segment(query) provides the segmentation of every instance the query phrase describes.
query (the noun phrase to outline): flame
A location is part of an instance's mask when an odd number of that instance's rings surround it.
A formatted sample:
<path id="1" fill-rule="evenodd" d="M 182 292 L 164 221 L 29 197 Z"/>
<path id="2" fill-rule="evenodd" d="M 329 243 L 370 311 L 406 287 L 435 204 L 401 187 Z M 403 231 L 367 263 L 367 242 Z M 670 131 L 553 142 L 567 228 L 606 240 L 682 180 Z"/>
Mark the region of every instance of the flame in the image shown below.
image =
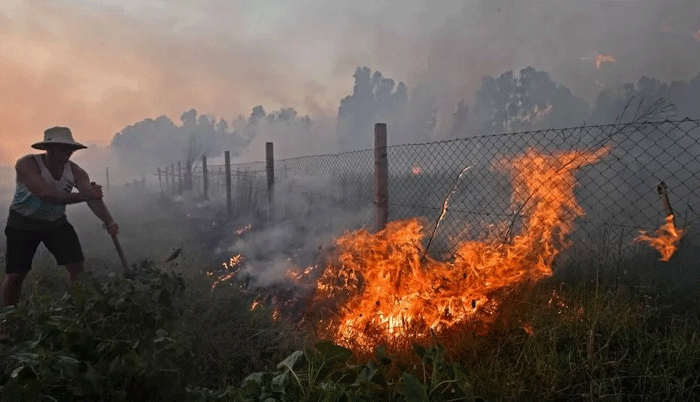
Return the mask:
<path id="1" fill-rule="evenodd" d="M 297 283 L 301 282 L 305 279 L 309 278 L 317 267 L 316 265 L 306 267 L 304 270 L 291 269 L 286 272 L 287 277 L 293 281 Z"/>
<path id="2" fill-rule="evenodd" d="M 422 172 L 422 168 L 419 166 L 412 166 L 411 170 L 413 175 L 420 175 Z"/>
<path id="3" fill-rule="evenodd" d="M 250 230 L 251 226 L 250 224 L 247 225 L 241 228 L 236 230 L 234 233 L 234 234 L 239 236 L 246 232 L 246 231 Z"/>
<path id="4" fill-rule="evenodd" d="M 658 251 L 661 255 L 660 261 L 669 261 L 677 249 L 677 245 L 684 233 L 683 229 L 679 229 L 675 227 L 673 215 L 667 215 L 666 219 L 666 223 L 661 226 L 656 232 L 656 237 L 649 236 L 646 231 L 640 231 L 640 236 L 636 237 L 634 241 L 647 243 Z"/>
<path id="5" fill-rule="evenodd" d="M 595 65 L 596 69 L 600 69 L 603 63 L 616 63 L 617 59 L 611 54 L 597 54 L 595 58 Z"/>
<path id="6" fill-rule="evenodd" d="M 573 220 L 585 214 L 574 198 L 573 190 L 576 183 L 573 172 L 577 168 L 597 161 L 609 151 L 604 148 L 594 153 L 572 152 L 544 155 L 530 150 L 512 160 L 501 159 L 492 166 L 510 175 L 514 190 L 512 196 L 514 207 L 527 205 L 527 215 L 520 232 L 507 242 L 500 236 L 481 241 L 468 241 L 460 244 L 452 261 L 439 261 L 425 255 L 423 224 L 416 218 L 389 223 L 385 229 L 375 234 L 362 230 L 347 233 L 336 241 L 339 254 L 318 279 L 312 305 L 337 305 L 333 317 L 320 324 L 319 335 L 329 337 L 339 344 L 359 350 L 370 350 L 381 342 L 396 342 L 403 337 L 410 336 L 418 340 L 425 339 L 461 324 L 480 320 L 488 324 L 488 312 L 499 308 L 498 292 L 506 292 L 519 284 L 535 281 L 551 275 L 554 258 L 569 244 L 564 238 L 573 230 Z"/>
<path id="7" fill-rule="evenodd" d="M 220 283 L 225 282 L 232 279 L 237 273 L 240 269 L 241 264 L 245 258 L 240 254 L 236 254 L 231 256 L 228 262 L 222 262 L 222 272 L 217 273 L 213 271 L 207 272 L 207 276 L 214 278 L 211 285 L 211 289 L 213 289 Z"/>

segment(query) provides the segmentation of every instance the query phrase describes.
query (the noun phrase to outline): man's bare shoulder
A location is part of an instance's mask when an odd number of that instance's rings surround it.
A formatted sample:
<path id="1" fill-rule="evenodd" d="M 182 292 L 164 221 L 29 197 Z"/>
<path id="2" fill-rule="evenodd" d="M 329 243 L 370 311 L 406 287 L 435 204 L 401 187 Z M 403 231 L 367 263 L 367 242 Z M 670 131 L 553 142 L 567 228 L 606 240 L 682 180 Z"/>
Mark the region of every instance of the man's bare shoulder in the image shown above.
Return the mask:
<path id="1" fill-rule="evenodd" d="M 88 179 L 89 177 L 86 171 L 73 161 L 70 161 L 72 171 L 76 181 L 80 179 Z"/>
<path id="2" fill-rule="evenodd" d="M 27 155 L 20 157 L 17 161 L 15 165 L 16 170 L 31 171 L 39 171 L 39 166 L 35 160 L 36 155 L 32 154 L 27 154 Z"/>

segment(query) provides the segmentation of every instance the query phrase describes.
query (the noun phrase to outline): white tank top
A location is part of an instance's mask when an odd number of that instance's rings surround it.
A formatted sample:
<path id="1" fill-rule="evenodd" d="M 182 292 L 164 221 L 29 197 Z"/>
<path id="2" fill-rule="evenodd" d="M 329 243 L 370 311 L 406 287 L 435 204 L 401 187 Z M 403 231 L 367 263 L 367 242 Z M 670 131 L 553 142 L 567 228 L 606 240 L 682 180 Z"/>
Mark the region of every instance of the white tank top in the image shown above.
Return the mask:
<path id="1" fill-rule="evenodd" d="M 65 205 L 51 204 L 43 201 L 31 193 L 23 183 L 16 182 L 16 189 L 10 209 L 15 211 L 26 217 L 43 220 L 54 221 L 64 216 L 66 207 Z M 42 155 L 32 155 L 35 159 L 40 169 L 41 175 L 48 185 L 59 191 L 70 193 L 74 186 L 74 178 L 70 161 L 65 164 L 62 174 L 59 180 L 54 179 L 49 170 L 46 166 L 43 161 Z"/>

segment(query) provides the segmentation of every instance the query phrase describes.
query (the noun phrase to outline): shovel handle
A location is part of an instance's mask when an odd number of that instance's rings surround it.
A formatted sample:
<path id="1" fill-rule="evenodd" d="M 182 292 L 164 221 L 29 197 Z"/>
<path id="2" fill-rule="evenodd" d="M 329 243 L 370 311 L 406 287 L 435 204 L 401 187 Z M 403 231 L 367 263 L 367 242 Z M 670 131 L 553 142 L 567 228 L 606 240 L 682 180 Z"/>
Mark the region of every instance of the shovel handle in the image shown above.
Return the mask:
<path id="1" fill-rule="evenodd" d="M 123 268 L 123 274 L 125 278 L 133 278 L 134 275 L 130 268 L 118 238 L 117 235 L 112 235 L 112 239 L 118 254 Z M 102 205 L 107 216 L 108 221 L 113 222 L 113 219 L 106 205 L 102 199 L 98 200 Z"/>
<path id="2" fill-rule="evenodd" d="M 124 276 L 128 278 L 129 277 L 133 277 L 133 274 L 126 259 L 122 248 L 118 239 L 117 235 L 112 235 L 114 236 L 111 236 L 116 249 L 120 258 L 121 263 L 124 271 Z"/>

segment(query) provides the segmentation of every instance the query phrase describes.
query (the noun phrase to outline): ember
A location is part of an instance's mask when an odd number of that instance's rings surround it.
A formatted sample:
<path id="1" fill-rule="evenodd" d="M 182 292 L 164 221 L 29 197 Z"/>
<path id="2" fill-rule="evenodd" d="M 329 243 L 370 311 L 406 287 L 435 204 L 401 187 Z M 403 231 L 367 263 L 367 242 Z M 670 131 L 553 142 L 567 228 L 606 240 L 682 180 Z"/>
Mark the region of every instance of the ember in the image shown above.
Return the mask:
<path id="1" fill-rule="evenodd" d="M 595 65 L 596 69 L 600 69 L 601 67 L 604 63 L 616 63 L 617 59 L 611 54 L 598 54 L 595 59 Z"/>
<path id="2" fill-rule="evenodd" d="M 348 233 L 337 240 L 338 255 L 318 279 L 312 306 L 330 306 L 333 315 L 321 320 L 317 330 L 320 336 L 330 338 L 339 344 L 358 350 L 371 350 L 381 342 L 390 343 L 408 335 L 419 342 L 464 323 L 476 321 L 488 324 L 492 313 L 498 309 L 500 301 L 499 294 L 505 294 L 517 285 L 534 281 L 551 275 L 554 258 L 570 243 L 564 238 L 573 231 L 573 220 L 585 214 L 576 201 L 573 191 L 575 184 L 574 169 L 597 161 L 607 153 L 607 148 L 594 153 L 570 152 L 553 155 L 542 155 L 533 150 L 511 160 L 499 160 L 493 167 L 510 175 L 513 183 L 512 202 L 516 211 L 518 206 L 527 206 L 527 217 L 523 222 L 521 232 L 505 242 L 503 234 L 483 241 L 469 241 L 459 244 L 453 261 L 439 261 L 425 255 L 423 224 L 416 218 L 389 223 L 385 229 L 375 234 L 362 230 Z"/>
<path id="3" fill-rule="evenodd" d="M 661 226 L 656 232 L 656 237 L 649 236 L 645 231 L 640 231 L 641 235 L 634 239 L 636 242 L 646 242 L 660 253 L 661 255 L 660 261 L 669 261 L 677 249 L 677 245 L 684 233 L 683 229 L 679 229 L 675 227 L 673 215 L 666 215 L 666 223 Z"/>
<path id="4" fill-rule="evenodd" d="M 220 283 L 228 281 L 234 278 L 237 273 L 240 269 L 242 263 L 244 259 L 241 254 L 236 254 L 229 258 L 231 259 L 227 262 L 222 263 L 222 269 L 217 272 L 215 271 L 208 271 L 207 276 L 214 278 L 211 285 L 211 289 L 213 289 Z"/>

